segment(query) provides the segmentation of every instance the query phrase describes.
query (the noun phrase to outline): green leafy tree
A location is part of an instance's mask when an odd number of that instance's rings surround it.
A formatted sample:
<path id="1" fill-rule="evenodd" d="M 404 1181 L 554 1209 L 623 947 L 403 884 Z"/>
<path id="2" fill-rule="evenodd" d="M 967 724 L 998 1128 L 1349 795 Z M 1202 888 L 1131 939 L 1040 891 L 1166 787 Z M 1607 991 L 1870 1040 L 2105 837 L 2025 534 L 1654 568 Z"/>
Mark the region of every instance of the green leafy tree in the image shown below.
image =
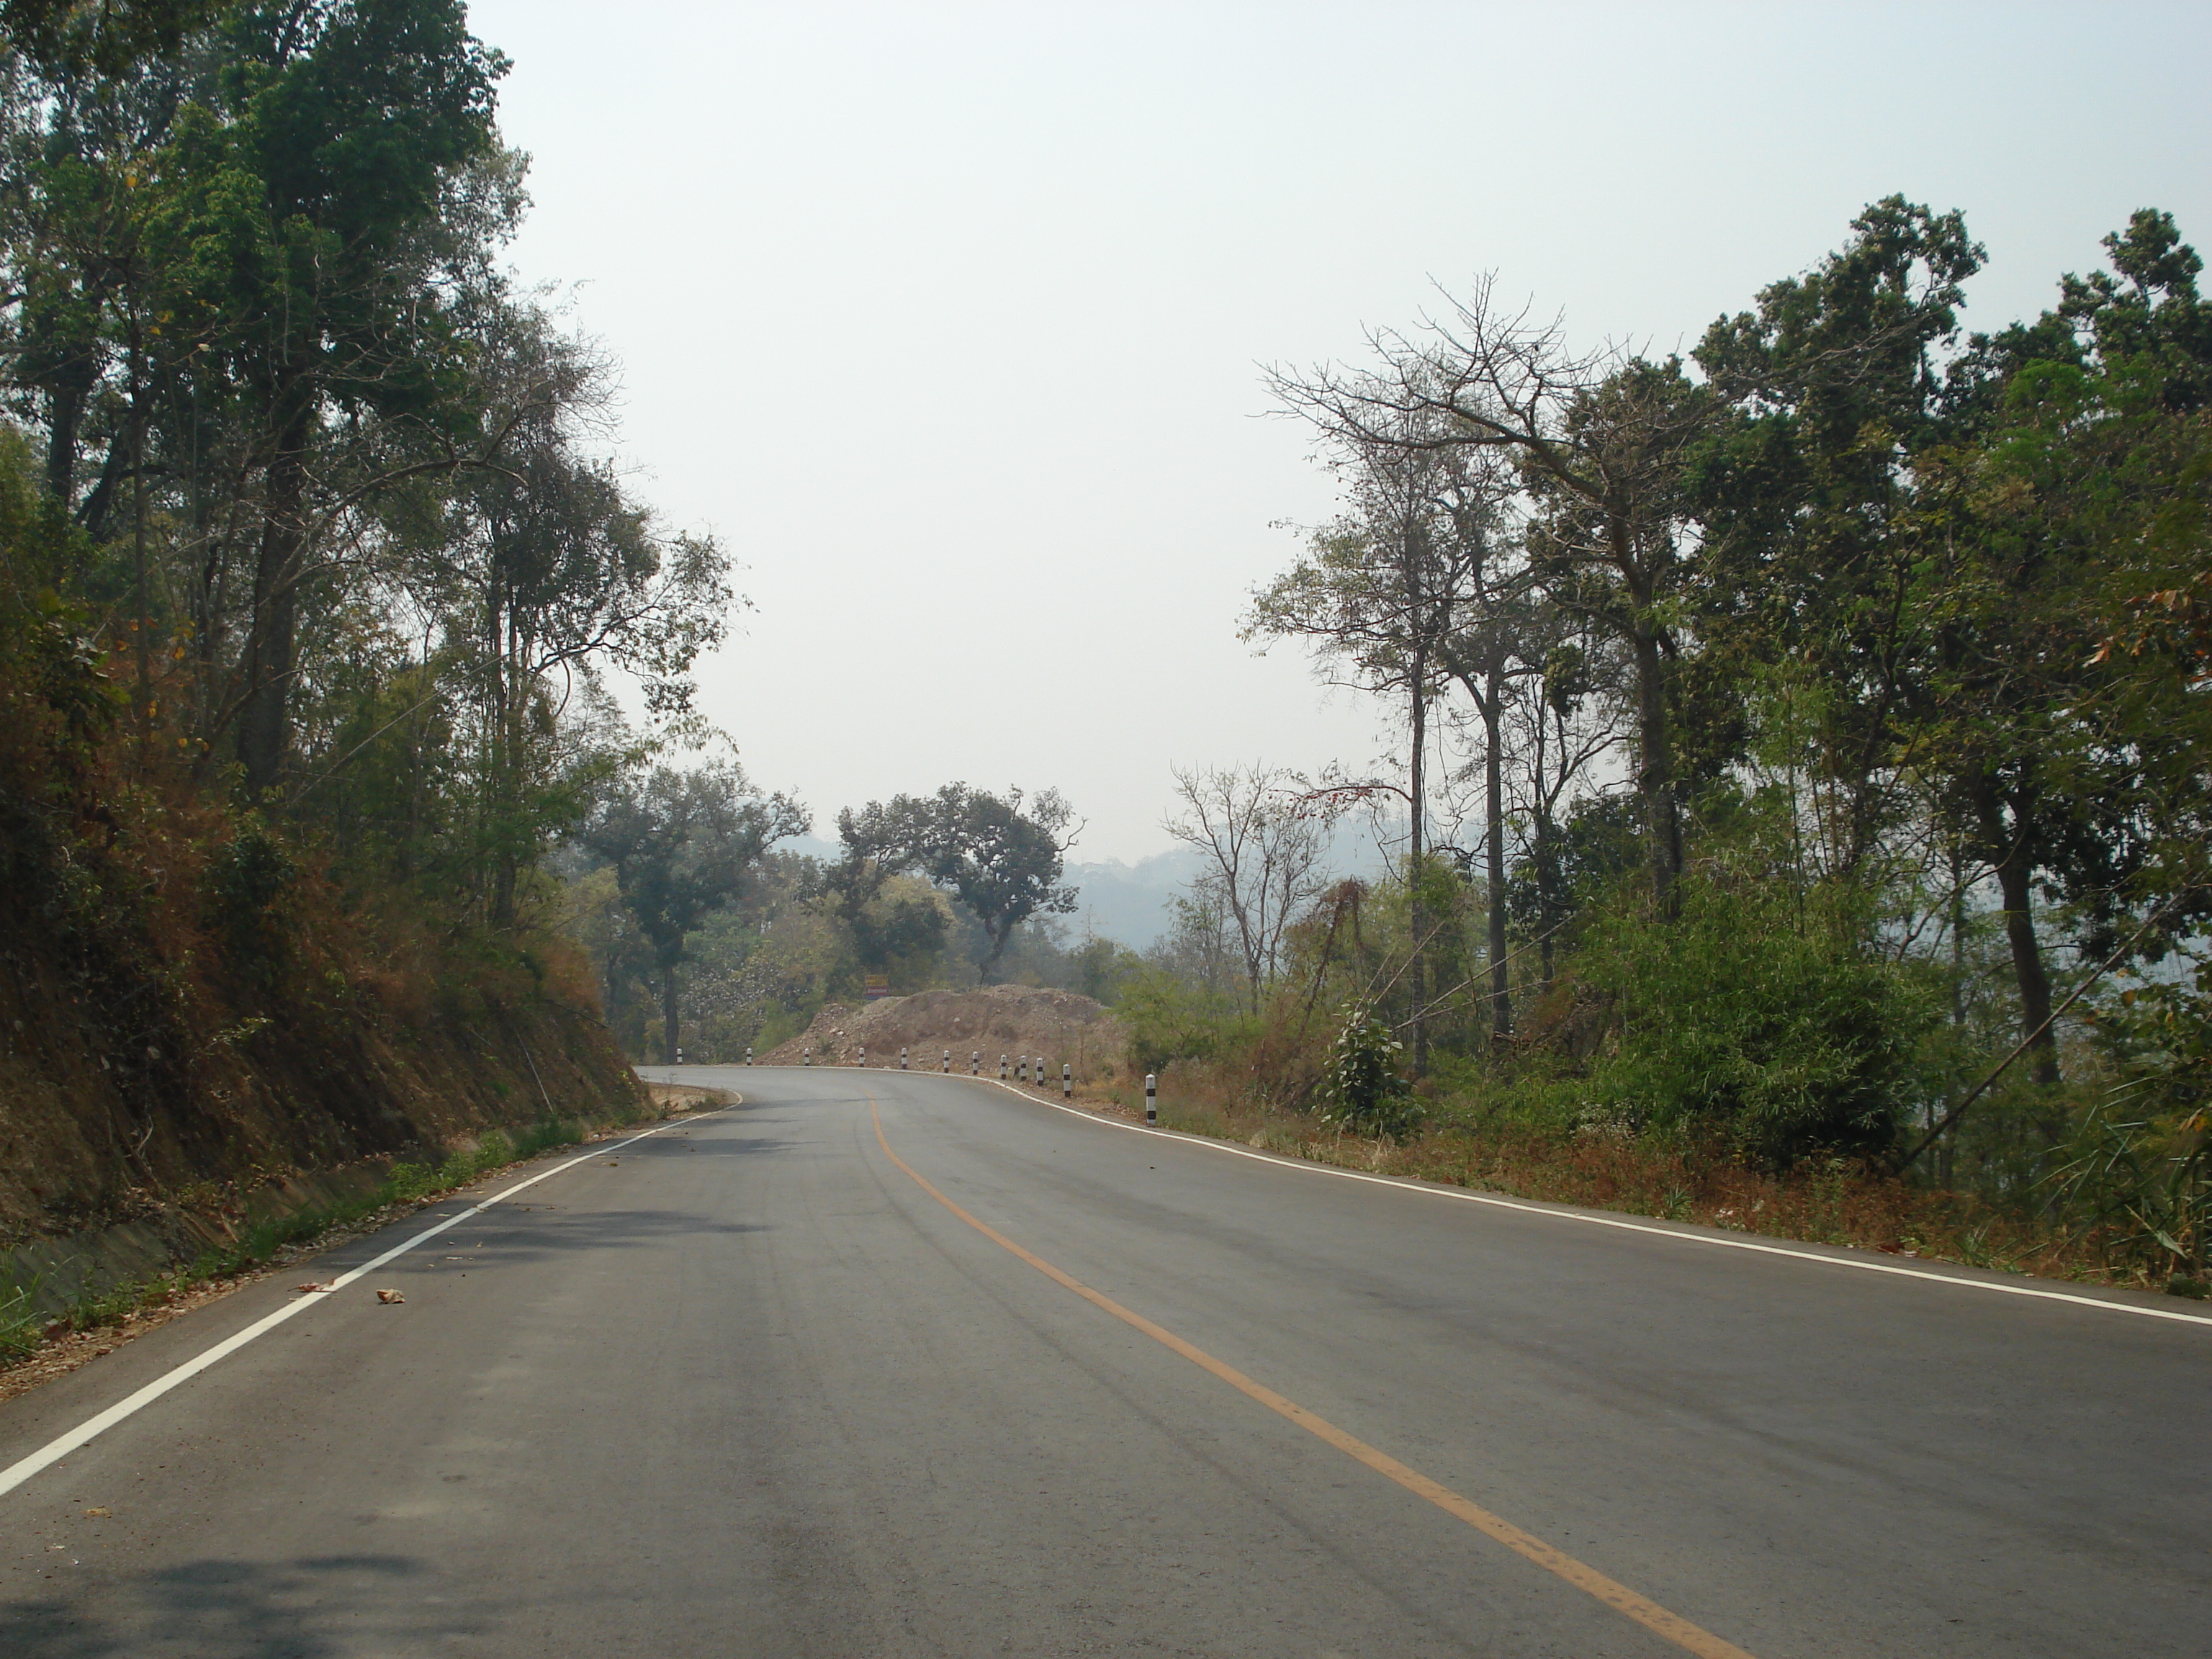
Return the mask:
<path id="1" fill-rule="evenodd" d="M 1329 1050 L 1320 1092 L 1326 1105 L 1324 1119 L 1360 1135 L 1402 1140 L 1413 1133 L 1421 1118 L 1421 1109 L 1412 1099 L 1410 1085 L 1398 1068 L 1402 1045 L 1368 1005 L 1355 1004 L 1344 1010 L 1338 1035 Z"/>
<path id="2" fill-rule="evenodd" d="M 1936 608 L 1924 587 L 1929 540 L 1920 508 L 1918 460 L 1960 435 L 1947 392 L 1942 354 L 1957 338 L 1963 286 L 1985 258 L 1957 212 L 1940 215 L 1894 196 L 1871 205 L 1854 221 L 1852 240 L 1810 271 L 1767 286 L 1753 310 L 1716 321 L 1695 356 L 1727 406 L 1692 454 L 1688 487 L 1705 536 L 1695 625 L 1715 662 L 1736 679 L 1735 695 L 1753 699 L 1775 683 L 1744 671 L 1754 664 L 1792 663 L 1795 686 L 1818 685 L 1818 695 L 1802 696 L 1802 768 L 1838 805 L 1814 816 L 1829 871 L 1850 872 L 1877 850 L 1903 803 L 1909 775 L 1898 764 L 1931 714 L 1926 677 Z"/>
<path id="3" fill-rule="evenodd" d="M 222 66 L 194 85 L 161 166 L 165 208 L 152 233 L 161 279 L 149 303 L 191 350 L 172 367 L 177 399 L 202 411 L 222 409 L 242 433 L 244 454 L 259 479 L 247 618 L 232 697 L 243 784 L 251 797 L 276 785 L 287 762 L 302 602 L 317 575 L 318 519 L 338 503 L 318 499 L 340 422 L 405 423 L 464 446 L 474 433 L 452 301 L 450 247 L 433 231 L 474 168 L 497 153 L 492 92 L 506 62 L 469 35 L 460 0 L 354 0 L 320 7 L 241 5 L 219 25 Z"/>
<path id="4" fill-rule="evenodd" d="M 989 945 L 979 969 L 979 981 L 988 983 L 1019 924 L 1039 914 L 1067 914 L 1076 907 L 1074 890 L 1059 881 L 1077 829 L 1072 810 L 1054 789 L 1041 793 L 1024 811 L 1024 793 L 1015 788 L 1001 797 L 956 782 L 926 798 L 905 795 L 840 812 L 838 823 L 845 855 L 825 878 L 848 921 L 860 919 L 890 874 L 912 869 L 948 892 L 975 917 Z"/>
<path id="5" fill-rule="evenodd" d="M 811 820 L 799 803 L 781 794 L 761 797 L 732 763 L 687 771 L 658 766 L 633 790 L 613 794 L 600 805 L 582 834 L 586 848 L 616 871 L 619 891 L 653 951 L 663 1000 L 665 1059 L 673 1060 L 679 1036 L 678 971 L 689 938 L 707 917 L 732 902 L 750 873 L 775 841 L 805 832 Z"/>

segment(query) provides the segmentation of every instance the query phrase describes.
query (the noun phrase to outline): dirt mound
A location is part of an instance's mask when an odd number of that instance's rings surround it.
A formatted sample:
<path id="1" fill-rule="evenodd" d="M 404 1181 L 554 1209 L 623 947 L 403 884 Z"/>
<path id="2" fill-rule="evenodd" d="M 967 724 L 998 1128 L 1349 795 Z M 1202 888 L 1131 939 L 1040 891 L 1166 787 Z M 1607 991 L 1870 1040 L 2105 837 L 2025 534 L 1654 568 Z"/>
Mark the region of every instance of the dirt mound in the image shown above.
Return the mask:
<path id="1" fill-rule="evenodd" d="M 955 1071 L 967 1072 L 971 1054 L 979 1054 L 981 1071 L 995 1076 L 1000 1057 L 1043 1056 L 1053 1074 L 1066 1062 L 1079 1079 L 1096 1077 L 1112 1068 L 1121 1054 L 1127 1036 L 1120 1024 L 1099 1003 L 1070 992 L 1014 986 L 997 986 L 964 992 L 936 990 L 853 1006 L 835 1003 L 825 1006 L 805 1032 L 759 1058 L 759 1064 L 798 1065 L 810 1048 L 815 1065 L 854 1065 L 864 1046 L 870 1067 L 897 1066 L 902 1046 L 914 1069 L 939 1070 L 949 1049 Z"/>

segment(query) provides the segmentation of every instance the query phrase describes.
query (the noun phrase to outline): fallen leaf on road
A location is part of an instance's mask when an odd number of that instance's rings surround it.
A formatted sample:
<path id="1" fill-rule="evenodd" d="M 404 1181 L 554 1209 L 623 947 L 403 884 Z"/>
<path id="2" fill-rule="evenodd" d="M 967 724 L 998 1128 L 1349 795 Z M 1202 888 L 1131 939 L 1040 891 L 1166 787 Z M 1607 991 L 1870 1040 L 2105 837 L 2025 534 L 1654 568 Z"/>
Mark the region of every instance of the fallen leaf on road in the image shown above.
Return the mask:
<path id="1" fill-rule="evenodd" d="M 88 1517 L 108 1517 L 111 1514 L 110 1509 L 105 1506 L 94 1506 L 83 1510 L 83 1515 Z"/>
<path id="2" fill-rule="evenodd" d="M 376 1292 L 380 1303 L 390 1304 L 404 1303 L 404 1296 L 394 1289 L 379 1288 Z"/>
<path id="3" fill-rule="evenodd" d="M 316 1292 L 330 1291 L 333 1286 L 329 1283 L 307 1282 L 301 1284 L 295 1288 L 300 1292 Z"/>

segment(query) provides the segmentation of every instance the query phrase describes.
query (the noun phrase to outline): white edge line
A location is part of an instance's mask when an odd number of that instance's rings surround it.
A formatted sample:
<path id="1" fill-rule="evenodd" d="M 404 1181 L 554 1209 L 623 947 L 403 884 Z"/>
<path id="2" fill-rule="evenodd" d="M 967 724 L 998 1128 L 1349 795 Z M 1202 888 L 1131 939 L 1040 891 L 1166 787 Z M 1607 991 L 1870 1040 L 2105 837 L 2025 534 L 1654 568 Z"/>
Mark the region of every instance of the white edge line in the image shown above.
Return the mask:
<path id="1" fill-rule="evenodd" d="M 1556 1220 L 1638 1232 L 1690 1243 L 1796 1259 L 1837 1267 L 1909 1278 L 1960 1289 L 2063 1303 L 2112 1313 L 2201 1325 L 2212 1325 L 2212 1316 L 2138 1305 L 2058 1291 L 1962 1278 L 1899 1265 L 1826 1255 L 1783 1244 L 1688 1232 L 1629 1219 L 1547 1206 L 1472 1191 L 1383 1176 L 1268 1154 L 1216 1139 L 1139 1125 L 1033 1095 L 1014 1083 L 954 1073 L 960 1080 L 1002 1088 L 1023 1099 L 1106 1127 L 1174 1140 L 1182 1145 L 1248 1158 L 1284 1170 L 1332 1176 L 1525 1213 Z"/>
<path id="2" fill-rule="evenodd" d="M 223 1358 L 308 1308 L 323 1304 L 330 1295 L 453 1227 L 537 1184 L 592 1159 L 712 1113 L 702 1113 L 655 1127 L 611 1146 L 599 1146 L 520 1182 L 432 1225 L 380 1255 L 332 1279 L 325 1291 L 306 1293 L 169 1371 L 0 1472 L 0 1496 L 5 1494 Z"/>

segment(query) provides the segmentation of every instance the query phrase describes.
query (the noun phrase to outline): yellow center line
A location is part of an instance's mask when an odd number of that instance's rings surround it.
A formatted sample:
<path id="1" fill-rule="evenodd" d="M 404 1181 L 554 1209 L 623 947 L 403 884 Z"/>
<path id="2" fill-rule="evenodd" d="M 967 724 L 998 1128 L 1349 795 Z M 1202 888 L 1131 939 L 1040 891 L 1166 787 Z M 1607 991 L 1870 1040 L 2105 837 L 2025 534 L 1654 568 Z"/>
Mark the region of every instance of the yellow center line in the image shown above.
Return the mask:
<path id="1" fill-rule="evenodd" d="M 957 1204 L 898 1156 L 887 1142 L 874 1097 L 867 1096 L 876 1137 L 885 1156 L 928 1194 L 958 1218 L 1061 1286 L 1145 1334 L 1319 1438 L 1700 1659 L 1753 1659 L 1747 1651 L 1705 1630 L 1399 1462 L 1066 1273 L 1000 1232 Z"/>

